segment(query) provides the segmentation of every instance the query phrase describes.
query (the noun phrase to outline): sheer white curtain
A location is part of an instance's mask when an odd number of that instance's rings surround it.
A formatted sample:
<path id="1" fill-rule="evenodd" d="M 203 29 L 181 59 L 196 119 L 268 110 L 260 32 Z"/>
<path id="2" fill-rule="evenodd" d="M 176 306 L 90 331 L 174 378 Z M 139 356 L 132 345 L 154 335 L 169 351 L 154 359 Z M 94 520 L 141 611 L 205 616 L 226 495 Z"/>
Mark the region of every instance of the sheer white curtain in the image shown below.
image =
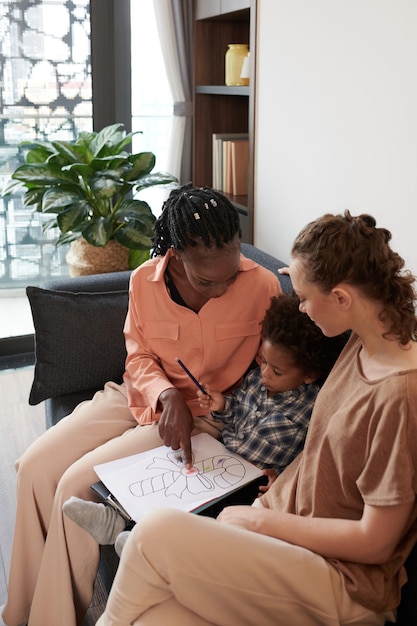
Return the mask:
<path id="1" fill-rule="evenodd" d="M 174 103 L 173 122 L 169 147 L 167 170 L 176 176 L 182 185 L 192 179 L 192 82 L 191 75 L 192 53 L 192 37 L 193 15 L 192 11 L 193 3 L 188 0 L 153 0 L 153 2 L 160 42 L 168 79 Z"/>

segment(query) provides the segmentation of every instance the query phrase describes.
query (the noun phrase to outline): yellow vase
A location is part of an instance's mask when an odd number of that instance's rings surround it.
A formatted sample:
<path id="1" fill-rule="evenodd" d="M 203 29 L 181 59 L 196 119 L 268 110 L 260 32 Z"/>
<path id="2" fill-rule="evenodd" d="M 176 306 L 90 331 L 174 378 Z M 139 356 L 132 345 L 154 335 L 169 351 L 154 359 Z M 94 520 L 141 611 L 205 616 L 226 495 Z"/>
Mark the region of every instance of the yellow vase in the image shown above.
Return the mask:
<path id="1" fill-rule="evenodd" d="M 241 75 L 243 63 L 249 52 L 248 45 L 246 44 L 229 44 L 225 57 L 225 84 L 228 86 L 241 86 L 250 84 L 248 78 L 242 78 Z"/>

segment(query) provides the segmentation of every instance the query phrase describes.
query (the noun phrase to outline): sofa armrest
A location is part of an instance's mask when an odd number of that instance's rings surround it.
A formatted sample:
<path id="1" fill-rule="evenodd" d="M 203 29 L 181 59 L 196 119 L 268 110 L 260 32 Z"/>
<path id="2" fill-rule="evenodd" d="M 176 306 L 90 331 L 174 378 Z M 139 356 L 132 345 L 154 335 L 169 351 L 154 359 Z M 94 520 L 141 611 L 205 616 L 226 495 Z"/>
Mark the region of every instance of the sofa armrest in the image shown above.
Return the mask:
<path id="1" fill-rule="evenodd" d="M 82 276 L 70 278 L 62 277 L 64 278 L 50 279 L 44 282 L 40 285 L 44 289 L 76 293 L 112 292 L 117 291 L 124 291 L 128 290 L 131 271 L 114 272 Z"/>

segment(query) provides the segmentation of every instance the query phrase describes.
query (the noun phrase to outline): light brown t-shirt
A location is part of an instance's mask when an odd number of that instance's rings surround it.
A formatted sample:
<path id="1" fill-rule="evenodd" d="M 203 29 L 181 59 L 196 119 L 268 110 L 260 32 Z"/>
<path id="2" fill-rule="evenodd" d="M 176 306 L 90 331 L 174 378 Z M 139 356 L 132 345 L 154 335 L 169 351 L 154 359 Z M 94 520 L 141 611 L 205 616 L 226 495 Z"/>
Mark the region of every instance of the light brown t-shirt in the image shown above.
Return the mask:
<path id="1" fill-rule="evenodd" d="M 306 516 L 361 520 L 365 503 L 372 506 L 388 506 L 416 502 L 417 486 L 417 370 L 404 371 L 370 382 L 362 375 L 359 362 L 360 343 L 358 337 L 353 334 L 317 398 L 303 452 L 282 473 L 262 499 L 263 506 Z M 348 593 L 359 603 L 376 612 L 381 612 L 395 608 L 400 602 L 400 589 L 406 580 L 403 564 L 417 538 L 417 508 L 415 504 L 407 530 L 390 560 L 382 565 L 364 565 L 333 559 L 328 561 L 344 574 Z"/>

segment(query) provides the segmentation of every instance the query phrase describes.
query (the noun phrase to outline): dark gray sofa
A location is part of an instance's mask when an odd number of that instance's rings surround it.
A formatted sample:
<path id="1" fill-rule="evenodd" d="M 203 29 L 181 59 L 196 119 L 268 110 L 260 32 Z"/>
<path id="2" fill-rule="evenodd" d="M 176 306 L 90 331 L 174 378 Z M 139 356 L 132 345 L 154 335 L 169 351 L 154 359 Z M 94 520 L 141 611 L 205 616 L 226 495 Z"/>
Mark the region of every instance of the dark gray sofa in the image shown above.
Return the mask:
<path id="1" fill-rule="evenodd" d="M 46 424 L 48 428 L 70 412 L 82 401 L 90 398 L 110 380 L 121 382 L 126 354 L 123 333 L 123 325 L 127 310 L 130 271 L 106 274 L 49 280 L 38 287 L 27 287 L 27 294 L 31 307 L 35 331 L 35 371 L 29 401 L 33 405 L 45 401 Z M 410 580 L 403 589 L 403 597 L 399 612 L 397 624 L 401 626 L 410 626 L 417 623 L 417 547 L 415 547 L 407 562 L 407 568 Z M 288 276 L 278 274 L 277 270 L 286 264 L 249 244 L 242 244 L 242 253 L 269 269 L 277 275 L 285 292 L 291 292 L 291 283 Z M 118 560 L 112 547 L 103 547 L 99 573 L 102 582 L 108 591 L 112 583 Z"/>

